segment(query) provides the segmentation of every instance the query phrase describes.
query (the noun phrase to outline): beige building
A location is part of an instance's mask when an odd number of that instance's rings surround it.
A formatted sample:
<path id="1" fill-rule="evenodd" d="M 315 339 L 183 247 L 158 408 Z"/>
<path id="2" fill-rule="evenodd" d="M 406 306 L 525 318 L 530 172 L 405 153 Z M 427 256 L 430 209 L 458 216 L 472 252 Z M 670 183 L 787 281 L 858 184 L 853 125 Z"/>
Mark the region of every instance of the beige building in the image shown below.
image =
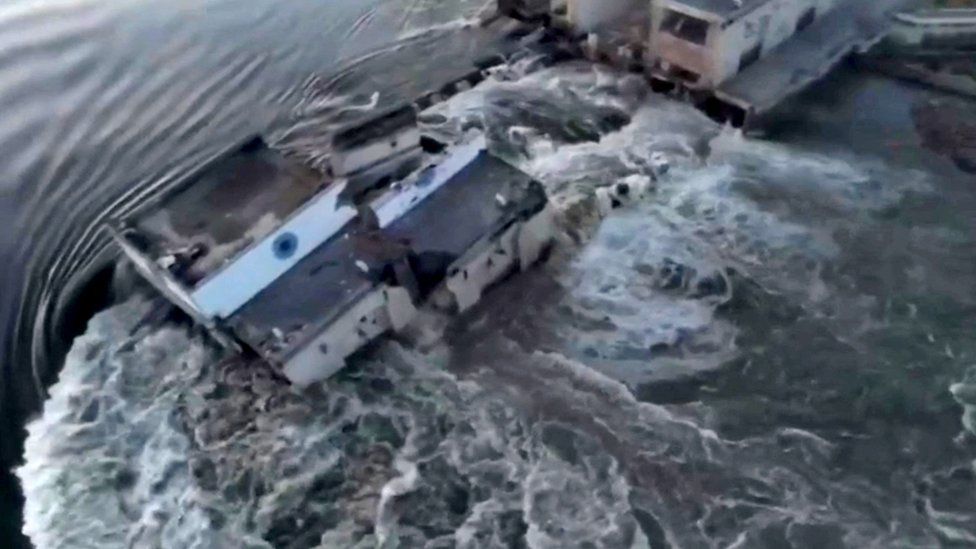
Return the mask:
<path id="1" fill-rule="evenodd" d="M 654 0 L 650 5 L 652 23 L 646 64 L 652 77 L 681 82 L 689 88 L 713 88 L 734 76 L 834 8 L 840 0 Z"/>

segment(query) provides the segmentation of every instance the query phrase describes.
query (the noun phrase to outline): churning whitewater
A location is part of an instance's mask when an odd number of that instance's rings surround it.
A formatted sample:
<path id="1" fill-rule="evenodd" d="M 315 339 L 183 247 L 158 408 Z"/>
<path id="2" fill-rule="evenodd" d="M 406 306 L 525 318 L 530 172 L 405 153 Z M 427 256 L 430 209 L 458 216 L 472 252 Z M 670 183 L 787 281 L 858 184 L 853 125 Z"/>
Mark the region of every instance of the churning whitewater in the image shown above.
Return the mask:
<path id="1" fill-rule="evenodd" d="M 536 547 L 913 547 L 976 543 L 974 450 L 973 429 L 975 347 L 965 331 L 974 297 L 942 283 L 956 269 L 943 255 L 973 246 L 961 216 L 917 220 L 904 212 L 913 203 L 935 200 L 938 183 L 930 172 L 853 150 L 743 136 L 716 125 L 690 107 L 649 93 L 641 78 L 580 62 L 543 69 L 524 58 L 497 71 L 487 82 L 423 114 L 424 131 L 443 136 L 483 130 L 495 150 L 543 182 L 559 209 L 560 242 L 548 263 L 495 289 L 473 313 L 461 319 L 427 318 L 412 334 L 371 347 L 334 379 L 297 394 L 263 367 L 220 356 L 198 333 L 182 324 L 141 322 L 159 302 L 142 291 L 95 317 L 73 347 L 41 416 L 29 426 L 25 465 L 18 470 L 27 498 L 25 530 L 39 548 L 74 547 Z M 892 257 L 875 257 L 877 235 L 897 236 L 903 244 Z M 665 176 L 655 175 L 663 158 L 671 165 Z M 913 342 L 898 348 L 894 335 Z M 329 101 L 309 96 L 308 106 Z"/>
<path id="2" fill-rule="evenodd" d="M 320 122 L 329 115 L 302 101 L 314 75 L 334 75 L 361 82 L 378 69 L 364 61 L 391 58 L 403 49 L 426 49 L 431 66 L 452 61 L 436 55 L 438 43 L 449 42 L 490 4 L 490 0 L 343 0 L 280 2 L 273 0 L 250 0 L 245 6 L 234 0 L 175 1 L 162 4 L 139 0 L 100 2 L 88 0 L 11 0 L 0 5 L 0 105 L 7 114 L 0 132 L 0 212 L 10 228 L 0 233 L 0 259 L 12 268 L 0 271 L 0 352 L 2 404 L 16 426 L 37 409 L 43 390 L 55 380 L 66 342 L 62 340 L 80 314 L 71 307 L 89 298 L 87 283 L 114 258 L 115 249 L 103 225 L 136 209 L 216 154 L 258 133 L 289 133 L 298 126 Z M 0 441 L 5 460 L 17 445 L 14 426 Z"/>

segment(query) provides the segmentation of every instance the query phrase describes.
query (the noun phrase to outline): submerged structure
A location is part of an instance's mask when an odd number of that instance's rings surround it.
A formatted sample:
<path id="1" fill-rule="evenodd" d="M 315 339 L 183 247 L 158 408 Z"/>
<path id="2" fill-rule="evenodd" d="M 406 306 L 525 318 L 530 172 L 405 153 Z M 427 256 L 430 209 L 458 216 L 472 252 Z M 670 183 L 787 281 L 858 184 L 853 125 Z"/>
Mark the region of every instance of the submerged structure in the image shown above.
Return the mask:
<path id="1" fill-rule="evenodd" d="M 329 376 L 343 366 L 347 357 L 381 334 L 404 329 L 422 306 L 462 312 L 478 301 L 485 288 L 537 260 L 552 238 L 552 221 L 541 184 L 487 152 L 483 137 L 449 147 L 446 153 L 426 153 L 417 124 L 417 109 L 460 86 L 451 84 L 425 97 L 383 110 L 332 135 L 329 168 L 321 173 L 268 147 L 259 137 L 234 147 L 154 201 L 110 227 L 120 247 L 150 282 L 228 348 L 251 352 L 280 367 L 290 380 L 303 385 Z M 880 0 L 870 3 L 842 0 L 498 0 L 499 12 L 559 29 L 562 36 L 582 45 L 585 53 L 645 74 L 650 80 L 682 91 L 708 112 L 740 126 L 823 75 L 851 51 L 880 40 L 887 28 L 885 17 L 901 0 Z M 472 75 L 460 74 L 458 82 L 472 84 Z"/>
<path id="2" fill-rule="evenodd" d="M 653 22 L 649 42 L 648 70 L 657 78 L 681 81 L 686 86 L 703 89 L 714 88 L 734 77 L 773 52 L 780 45 L 802 32 L 837 7 L 841 0 L 661 0 L 653 3 L 651 18 Z"/>
<path id="3" fill-rule="evenodd" d="M 945 8 L 941 9 L 923 9 L 897 14 L 893 31 L 889 37 L 887 47 L 891 50 L 902 52 L 909 52 L 920 55 L 938 56 L 968 54 L 976 53 L 976 8 Z"/>
<path id="4" fill-rule="evenodd" d="M 954 94 L 972 98 L 976 97 L 976 9 L 924 9 L 900 13 L 896 16 L 893 29 L 881 45 L 869 56 L 861 60 L 863 65 L 893 77 L 928 86 Z"/>
<path id="5" fill-rule="evenodd" d="M 537 261 L 553 238 L 552 219 L 542 184 L 488 152 L 482 136 L 457 145 L 440 155 L 424 157 L 419 146 L 419 131 L 403 109 L 381 114 L 370 126 L 339 133 L 331 174 L 320 174 L 277 152 L 257 138 L 230 150 L 150 205 L 112 226 L 116 241 L 146 279 L 229 349 L 253 353 L 279 368 L 294 384 L 303 385 L 329 377 L 343 367 L 348 356 L 382 334 L 405 329 L 422 306 L 460 313 L 477 303 L 485 289 L 508 275 Z"/>

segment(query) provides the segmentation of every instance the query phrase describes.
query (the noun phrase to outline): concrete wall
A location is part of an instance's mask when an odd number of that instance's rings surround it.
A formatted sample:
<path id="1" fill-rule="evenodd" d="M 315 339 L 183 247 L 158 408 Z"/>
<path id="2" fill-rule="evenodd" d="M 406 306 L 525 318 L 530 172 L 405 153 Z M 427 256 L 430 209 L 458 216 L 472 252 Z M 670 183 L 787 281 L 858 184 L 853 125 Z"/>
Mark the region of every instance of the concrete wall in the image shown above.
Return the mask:
<path id="1" fill-rule="evenodd" d="M 899 14 L 887 41 L 890 46 L 919 50 L 960 49 L 976 49 L 976 9 L 946 9 L 942 10 L 925 10 L 913 13 Z"/>

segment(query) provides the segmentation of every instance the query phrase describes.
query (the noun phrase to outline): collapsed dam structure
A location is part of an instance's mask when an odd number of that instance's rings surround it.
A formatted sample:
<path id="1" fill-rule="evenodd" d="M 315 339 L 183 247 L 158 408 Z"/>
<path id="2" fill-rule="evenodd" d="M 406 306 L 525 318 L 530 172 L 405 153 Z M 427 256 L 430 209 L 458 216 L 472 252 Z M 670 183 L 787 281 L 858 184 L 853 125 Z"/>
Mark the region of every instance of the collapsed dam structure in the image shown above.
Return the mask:
<path id="1" fill-rule="evenodd" d="M 414 105 L 396 105 L 336 134 L 327 171 L 321 177 L 274 155 L 258 138 L 204 171 L 112 227 L 115 240 L 144 277 L 227 348 L 253 353 L 279 368 L 291 382 L 303 386 L 338 373 L 350 355 L 382 334 L 404 330 L 427 300 L 441 309 L 463 312 L 475 304 L 490 285 L 538 260 L 555 235 L 541 184 L 492 157 L 482 136 L 461 144 L 433 143 L 433 151 L 449 150 L 446 156 L 425 159 Z M 866 9 L 862 3 L 836 0 L 686 0 L 590 2 L 570 0 L 563 13 L 542 2 L 499 2 L 499 11 L 529 21 L 557 22 L 568 36 L 583 35 L 582 53 L 606 61 L 624 59 L 661 87 L 677 87 L 711 115 L 739 126 L 766 112 L 825 74 L 849 52 L 866 49 L 884 36 L 892 3 L 879 2 Z M 462 88 L 450 80 L 430 102 Z M 521 40 L 529 48 L 540 38 Z"/>
<path id="2" fill-rule="evenodd" d="M 369 58 L 358 66 L 355 79 L 345 75 L 330 82 L 339 93 L 368 95 L 379 90 L 382 101 L 396 105 L 411 104 L 420 111 L 484 79 L 493 67 L 516 57 L 540 56 L 545 64 L 584 56 L 645 74 L 658 90 L 678 92 L 715 117 L 739 126 L 764 113 L 820 77 L 850 52 L 871 45 L 885 34 L 891 13 L 906 2 L 894 0 L 875 2 L 829 2 L 815 5 L 781 0 L 704 0 L 674 1 L 618 0 L 603 2 L 588 0 L 499 0 L 498 11 L 522 21 L 489 16 L 481 24 L 449 34 L 447 42 L 418 40 L 397 49 L 395 55 Z M 40 404 L 46 386 L 53 381 L 66 348 L 61 333 L 77 331 L 65 319 L 77 316 L 74 304 L 80 295 L 103 295 L 109 278 L 104 267 L 114 261 L 118 250 L 101 226 L 85 231 L 76 249 L 85 256 L 58 262 L 58 267 L 76 267 L 71 273 L 51 272 L 48 281 L 60 281 L 59 286 L 33 292 L 41 301 L 24 308 L 6 345 L 12 364 L 30 364 L 31 380 L 5 384 L 4 392 L 18 395 L 6 400 L 14 417 L 25 417 Z M 125 196 L 135 202 L 117 201 L 114 205 L 120 213 L 130 213 L 184 179 L 151 182 L 151 189 L 134 189 Z M 434 47 L 447 62 L 429 66 L 422 81 L 398 79 L 398 63 L 412 64 L 430 54 Z M 361 125 L 376 113 L 343 112 L 330 131 Z M 782 13 L 795 15 L 791 33 L 781 30 L 789 18 Z M 88 284 L 98 272 L 99 287 L 93 290 Z M 204 165 L 225 154 L 219 153 L 204 159 Z M 774 29 L 771 16 L 776 13 L 780 25 Z M 541 25 L 548 29 L 541 35 L 532 32 Z M 737 31 L 751 39 L 733 40 Z M 842 33 L 831 27 L 841 19 Z M 99 217 L 106 221 L 114 218 L 110 213 Z"/>
<path id="3" fill-rule="evenodd" d="M 493 67 L 546 41 L 541 51 L 557 60 L 580 54 L 645 74 L 659 88 L 678 92 L 717 117 L 741 126 L 773 109 L 780 102 L 816 80 L 850 52 L 871 45 L 885 32 L 888 14 L 898 3 L 891 1 L 864 3 L 815 3 L 772 1 L 753 1 L 589 2 L 572 0 L 568 2 L 499 2 L 500 9 L 527 21 L 526 25 L 503 19 L 459 32 L 455 42 L 440 47 L 455 54 L 451 62 L 427 73 L 425 80 L 413 87 L 387 95 L 396 80 L 394 66 L 377 66 L 362 80 L 337 84 L 368 94 L 378 90 L 394 105 L 412 101 L 422 109 L 477 81 Z M 56 378 L 59 352 L 53 351 L 55 337 L 72 296 L 51 294 L 41 302 L 23 308 L 25 316 L 40 310 L 40 324 L 22 318 L 18 336 L 17 351 L 7 353 L 20 368 L 30 364 L 34 378 L 18 384 L 6 382 L 4 393 L 22 392 L 13 406 L 18 422 L 40 406 L 44 387 Z M 92 230 L 79 248 L 89 253 L 62 264 L 85 267 L 89 275 L 118 257 L 105 232 Z M 133 191 L 126 196 L 137 203 L 119 203 L 119 215 L 107 216 L 113 224 L 145 205 L 145 199 L 167 193 Z M 51 281 L 70 281 L 76 297 L 91 277 L 72 277 L 73 273 L 51 272 Z M 550 35 L 531 35 L 538 24 L 547 25 L 560 39 L 550 42 Z M 418 55 L 407 47 L 402 56 Z M 38 391 L 21 391 L 30 384 Z M 9 370 L 5 378 L 14 379 Z"/>
<path id="4" fill-rule="evenodd" d="M 739 126 L 774 109 L 777 105 L 817 81 L 850 54 L 869 50 L 888 33 L 895 13 L 911 3 L 901 0 L 858 1 L 854 0 L 616 0 L 608 3 L 598 0 L 501 2 L 509 14 L 531 20 L 541 20 L 584 42 L 588 57 L 647 75 L 659 90 L 682 92 L 713 117 Z"/>

